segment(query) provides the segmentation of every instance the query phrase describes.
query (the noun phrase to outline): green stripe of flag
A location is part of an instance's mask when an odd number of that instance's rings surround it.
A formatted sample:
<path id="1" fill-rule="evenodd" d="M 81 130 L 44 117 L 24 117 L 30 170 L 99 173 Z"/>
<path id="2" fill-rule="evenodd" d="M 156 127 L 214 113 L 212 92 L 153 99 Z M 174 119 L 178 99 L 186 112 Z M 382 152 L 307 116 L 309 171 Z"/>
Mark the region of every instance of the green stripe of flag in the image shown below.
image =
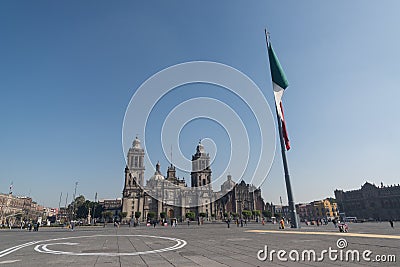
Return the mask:
<path id="1" fill-rule="evenodd" d="M 288 86 L 288 82 L 284 72 L 276 55 L 273 49 L 271 44 L 269 42 L 268 49 L 268 54 L 269 58 L 272 81 L 281 87 L 281 88 L 286 89 Z"/>

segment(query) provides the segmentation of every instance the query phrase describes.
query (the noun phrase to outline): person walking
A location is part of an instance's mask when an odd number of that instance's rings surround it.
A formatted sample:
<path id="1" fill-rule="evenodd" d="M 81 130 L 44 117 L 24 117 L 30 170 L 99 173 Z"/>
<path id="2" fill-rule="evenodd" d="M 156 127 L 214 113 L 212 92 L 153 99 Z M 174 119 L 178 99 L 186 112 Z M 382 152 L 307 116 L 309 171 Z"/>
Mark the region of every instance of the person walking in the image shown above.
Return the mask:
<path id="1" fill-rule="evenodd" d="M 393 220 L 389 220 L 389 221 L 391 228 L 394 228 L 394 221 Z"/>
<path id="2" fill-rule="evenodd" d="M 285 229 L 285 223 L 283 217 L 280 221 L 280 227 L 278 228 L 282 229 Z"/>

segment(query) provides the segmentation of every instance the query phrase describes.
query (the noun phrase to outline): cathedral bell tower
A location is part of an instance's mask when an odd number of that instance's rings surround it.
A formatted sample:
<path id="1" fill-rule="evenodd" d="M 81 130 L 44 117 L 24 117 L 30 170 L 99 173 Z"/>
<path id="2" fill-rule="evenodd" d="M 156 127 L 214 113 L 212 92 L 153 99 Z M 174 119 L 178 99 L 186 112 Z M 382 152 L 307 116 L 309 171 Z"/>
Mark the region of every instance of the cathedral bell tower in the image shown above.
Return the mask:
<path id="1" fill-rule="evenodd" d="M 194 187 L 199 187 L 209 185 L 211 184 L 211 172 L 212 174 L 210 167 L 210 158 L 209 154 L 205 152 L 204 146 L 203 146 L 200 141 L 196 149 L 196 153 L 192 156 L 192 163 L 191 182 L 191 186 Z"/>
<path id="2" fill-rule="evenodd" d="M 125 176 L 125 180 L 123 192 L 122 207 L 122 211 L 127 213 L 126 218 L 130 219 L 134 219 L 134 212 L 139 211 L 143 214 L 143 201 L 140 201 L 140 198 L 143 194 L 143 184 L 145 167 L 144 166 L 144 149 L 142 149 L 140 144 L 140 140 L 136 137 L 133 142 L 132 146 L 129 150 L 127 156 L 127 164 L 124 172 Z"/>
<path id="3" fill-rule="evenodd" d="M 131 175 L 136 181 L 140 186 L 144 186 L 144 173 L 145 169 L 144 164 L 144 157 L 145 153 L 141 146 L 141 145 L 140 141 L 137 136 L 133 142 L 132 147 L 129 149 L 127 157 L 128 166 L 127 166 L 129 170 Z M 127 185 L 126 183 L 125 186 Z"/>

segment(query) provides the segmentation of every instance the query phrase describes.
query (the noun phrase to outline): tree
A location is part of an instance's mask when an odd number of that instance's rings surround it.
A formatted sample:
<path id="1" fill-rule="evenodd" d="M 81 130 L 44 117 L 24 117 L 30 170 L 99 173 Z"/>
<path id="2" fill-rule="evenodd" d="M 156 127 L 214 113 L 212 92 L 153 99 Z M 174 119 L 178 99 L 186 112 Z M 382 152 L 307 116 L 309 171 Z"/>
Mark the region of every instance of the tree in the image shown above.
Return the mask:
<path id="1" fill-rule="evenodd" d="M 200 212 L 199 215 L 199 217 L 205 218 L 206 217 L 206 213 L 204 212 Z"/>
<path id="2" fill-rule="evenodd" d="M 103 217 L 104 217 L 106 221 L 111 221 L 111 220 L 113 217 L 113 213 L 110 211 L 103 211 Z"/>
<path id="3" fill-rule="evenodd" d="M 77 197 L 68 205 L 68 209 L 70 213 L 70 214 L 74 213 L 76 218 L 81 219 L 86 219 L 90 209 L 90 211 L 92 218 L 99 218 L 103 216 L 104 207 L 97 202 L 90 201 L 85 199 L 86 198 L 82 195 L 81 195 Z"/>
<path id="4" fill-rule="evenodd" d="M 78 207 L 82 205 L 86 202 L 85 197 L 83 195 L 79 195 L 81 196 L 76 197 L 74 201 L 72 202 L 75 202 L 75 206 Z"/>
<path id="5" fill-rule="evenodd" d="M 85 197 L 81 196 L 77 198 L 75 202 L 76 202 L 75 206 L 76 210 L 76 217 L 79 219 L 86 219 L 88 215 L 89 210 L 92 204 L 91 203 L 89 200 L 83 201 Z"/>
<path id="6" fill-rule="evenodd" d="M 251 217 L 252 213 L 250 210 L 244 210 L 242 211 L 242 215 L 243 215 L 245 219 L 247 219 Z"/>
<path id="7" fill-rule="evenodd" d="M 167 213 L 165 212 L 161 212 L 160 215 L 161 218 L 164 219 L 166 218 Z"/>
<path id="8" fill-rule="evenodd" d="M 94 212 L 93 216 L 94 218 L 98 218 L 102 217 L 102 214 L 104 210 L 104 207 L 98 203 L 96 202 L 92 202 L 93 206 L 92 207 L 94 206 Z"/>
<path id="9" fill-rule="evenodd" d="M 155 218 L 156 214 L 157 213 L 151 211 L 147 213 L 147 218 L 151 220 Z"/>
<path id="10" fill-rule="evenodd" d="M 136 211 L 134 214 L 134 217 L 137 219 L 139 219 L 141 215 L 141 212 L 140 211 Z"/>
<path id="11" fill-rule="evenodd" d="M 188 219 L 193 220 L 195 219 L 195 213 L 190 211 L 185 214 L 186 218 L 190 218 Z"/>
<path id="12" fill-rule="evenodd" d="M 271 218 L 272 216 L 272 212 L 268 210 L 263 210 L 265 211 L 262 211 L 263 216 L 267 218 Z"/>
<path id="13" fill-rule="evenodd" d="M 119 212 L 119 215 L 121 222 L 123 218 L 126 218 L 127 214 L 127 212 Z"/>
<path id="14" fill-rule="evenodd" d="M 79 207 L 83 205 L 85 205 L 85 203 L 86 201 L 84 196 L 83 195 L 79 195 L 81 196 L 76 197 L 71 204 L 74 209 L 75 209 L 74 212 L 76 212 Z"/>
<path id="15" fill-rule="evenodd" d="M 261 214 L 260 210 L 253 210 L 253 214 L 255 217 L 259 217 Z"/>

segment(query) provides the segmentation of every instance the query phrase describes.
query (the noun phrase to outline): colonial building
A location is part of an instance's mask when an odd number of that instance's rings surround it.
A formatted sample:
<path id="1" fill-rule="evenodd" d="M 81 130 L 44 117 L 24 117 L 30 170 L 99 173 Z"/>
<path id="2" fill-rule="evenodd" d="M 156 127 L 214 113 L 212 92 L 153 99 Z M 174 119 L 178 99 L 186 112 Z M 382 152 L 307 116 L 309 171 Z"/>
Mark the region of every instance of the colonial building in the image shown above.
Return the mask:
<path id="1" fill-rule="evenodd" d="M 351 191 L 335 190 L 335 196 L 341 213 L 343 212 L 348 217 L 356 217 L 360 219 L 391 220 L 389 219 L 400 220 L 400 185 L 383 186 L 382 182 L 380 187 L 373 184 L 366 182 L 360 189 Z"/>
<path id="2" fill-rule="evenodd" d="M 9 223 L 14 225 L 17 221 L 26 220 L 37 220 L 37 218 L 44 215 L 44 206 L 39 205 L 35 202 L 29 197 L 21 197 L 10 194 L 0 194 L 0 224 L 3 225 Z"/>
<path id="3" fill-rule="evenodd" d="M 122 199 L 120 198 L 116 198 L 118 199 L 103 199 L 98 202 L 102 207 L 104 212 L 111 212 L 112 216 L 113 217 L 115 218 L 119 216 L 119 214 L 121 211 L 122 203 Z"/>
<path id="4" fill-rule="evenodd" d="M 299 203 L 301 204 L 296 204 L 296 211 L 301 221 L 310 221 L 314 219 L 313 216 L 313 209 L 311 204 L 309 203 Z"/>
<path id="5" fill-rule="evenodd" d="M 336 203 L 334 199 L 326 198 L 326 199 L 314 201 L 310 203 L 298 204 L 296 205 L 296 209 L 297 213 L 302 221 L 307 221 L 323 219 L 333 219 L 339 217 L 339 211 Z"/>
<path id="6" fill-rule="evenodd" d="M 237 185 L 232 181 L 231 176 L 228 176 L 228 180 L 221 186 L 221 191 L 215 193 L 212 188 L 212 171 L 210 165 L 210 157 L 200 142 L 196 148 L 196 152 L 192 157 L 191 186 L 188 187 L 185 180 L 177 177 L 175 168 L 172 164 L 168 167 L 166 177 L 162 175 L 160 163 L 156 163 L 156 169 L 154 175 L 143 184 L 143 180 L 145 167 L 143 163 L 145 153 L 141 146 L 140 141 L 137 137 L 133 142 L 132 147 L 128 153 L 128 163 L 125 169 L 125 179 L 122 202 L 122 210 L 126 215 L 125 220 L 129 220 L 135 217 L 135 213 L 140 214 L 139 220 L 143 221 L 147 219 L 149 212 L 155 213 L 158 218 L 162 212 L 166 214 L 168 218 L 179 218 L 184 219 L 187 212 L 192 211 L 198 216 L 202 213 L 206 214 L 206 218 L 216 217 L 218 213 L 222 214 L 227 211 L 235 212 L 239 212 L 246 209 L 252 210 L 257 209 L 262 210 L 263 205 L 263 201 L 261 197 L 261 190 L 247 185 L 243 182 Z M 225 194 L 229 194 L 225 198 L 221 199 Z"/>

